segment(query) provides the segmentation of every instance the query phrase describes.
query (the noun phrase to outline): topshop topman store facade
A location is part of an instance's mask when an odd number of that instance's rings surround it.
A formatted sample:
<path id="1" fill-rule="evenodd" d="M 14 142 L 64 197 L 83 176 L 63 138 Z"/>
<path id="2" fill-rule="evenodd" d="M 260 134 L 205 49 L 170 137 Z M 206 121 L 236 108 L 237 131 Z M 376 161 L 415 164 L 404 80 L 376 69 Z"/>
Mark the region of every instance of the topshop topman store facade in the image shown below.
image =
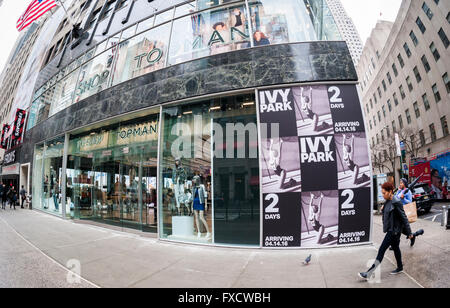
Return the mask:
<path id="1" fill-rule="evenodd" d="M 347 45 L 342 40 L 324 0 L 172 1 L 153 1 L 157 11 L 149 8 L 147 0 L 137 0 L 122 8 L 129 14 L 149 12 L 144 18 L 122 25 L 122 18 L 112 18 L 112 24 L 120 24 L 120 31 L 88 47 L 84 41 L 63 57 L 59 69 L 44 67 L 46 74 L 53 69 L 55 75 L 36 88 L 28 122 L 26 139 L 22 150 L 32 152 L 32 191 L 34 208 L 68 219 L 87 220 L 154 233 L 162 240 L 211 245 L 299 248 L 362 244 L 371 241 L 371 171 L 363 117 L 356 88 L 357 77 Z M 70 56 L 80 50 L 76 59 Z"/>

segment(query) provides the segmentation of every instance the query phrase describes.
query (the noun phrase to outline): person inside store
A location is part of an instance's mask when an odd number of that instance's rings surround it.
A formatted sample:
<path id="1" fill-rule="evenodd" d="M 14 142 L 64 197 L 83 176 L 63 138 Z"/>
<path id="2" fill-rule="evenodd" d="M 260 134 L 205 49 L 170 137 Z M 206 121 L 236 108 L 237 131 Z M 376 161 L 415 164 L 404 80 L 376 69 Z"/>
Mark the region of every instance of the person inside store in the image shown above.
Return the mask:
<path id="1" fill-rule="evenodd" d="M 399 245 L 401 236 L 404 230 L 410 240 L 413 236 L 408 219 L 403 208 L 403 204 L 394 194 L 394 184 L 387 182 L 382 185 L 382 192 L 385 203 L 382 209 L 383 232 L 386 234 L 384 239 L 380 247 L 374 264 L 365 272 L 358 273 L 359 277 L 367 280 L 371 278 L 377 268 L 381 263 L 388 248 L 392 246 L 397 264 L 397 268 L 391 272 L 392 276 L 403 272 L 403 266 L 401 253 Z"/>
<path id="2" fill-rule="evenodd" d="M 21 207 L 23 210 L 24 206 L 24 203 L 26 199 L 26 196 L 27 192 L 24 187 L 24 185 L 22 185 L 20 192 L 19 191 L 21 198 Z"/>
<path id="3" fill-rule="evenodd" d="M 258 46 L 270 45 L 270 42 L 267 36 L 262 32 L 258 30 L 254 34 L 254 45 L 255 47 Z"/>

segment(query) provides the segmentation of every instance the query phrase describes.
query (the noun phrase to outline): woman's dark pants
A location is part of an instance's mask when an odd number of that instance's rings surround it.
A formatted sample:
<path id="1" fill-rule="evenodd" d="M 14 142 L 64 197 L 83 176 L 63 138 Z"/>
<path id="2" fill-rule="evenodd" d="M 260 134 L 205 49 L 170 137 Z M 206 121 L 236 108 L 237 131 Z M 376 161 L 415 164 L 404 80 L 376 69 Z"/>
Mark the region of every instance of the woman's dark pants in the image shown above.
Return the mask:
<path id="1" fill-rule="evenodd" d="M 397 263 L 397 268 L 402 269 L 403 269 L 403 267 L 401 253 L 399 246 L 400 244 L 401 233 L 387 232 L 385 237 L 380 247 L 376 260 L 380 263 L 381 263 L 384 257 L 385 253 L 390 246 L 392 246 Z"/>

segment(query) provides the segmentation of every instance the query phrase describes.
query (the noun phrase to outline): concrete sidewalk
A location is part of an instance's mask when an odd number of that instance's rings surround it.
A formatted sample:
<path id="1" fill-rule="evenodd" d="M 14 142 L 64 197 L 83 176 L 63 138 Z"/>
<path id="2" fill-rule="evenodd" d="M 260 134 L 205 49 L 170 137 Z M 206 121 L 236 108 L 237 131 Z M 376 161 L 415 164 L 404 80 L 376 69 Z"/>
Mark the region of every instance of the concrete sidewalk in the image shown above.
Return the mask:
<path id="1" fill-rule="evenodd" d="M 423 286 L 448 286 L 449 276 L 448 261 L 449 233 L 426 226 L 426 234 L 418 240 L 417 247 L 410 249 L 406 241 L 402 242 L 406 274 L 392 276 L 388 273 L 396 267 L 387 260 L 382 264 L 381 283 L 370 284 L 359 279 L 357 273 L 367 268 L 367 262 L 376 256 L 375 246 L 318 250 L 269 250 L 208 247 L 160 242 L 154 239 L 94 226 L 67 221 L 35 211 L 23 210 L 11 211 L 0 211 L 0 233 L 2 237 L 0 248 L 0 286 L 39 286 L 42 279 L 39 275 L 54 277 L 58 282 L 58 286 L 67 286 L 65 279 L 67 272 L 63 270 L 69 260 L 79 260 L 81 267 L 81 275 L 85 280 L 76 287 L 175 287 L 182 288 L 237 287 L 273 288 L 280 287 L 340 287 L 359 288 L 400 287 L 415 288 Z M 37 263 L 43 268 L 50 267 L 50 272 L 37 271 L 36 275 L 29 275 L 28 282 L 24 280 L 13 281 L 15 275 L 4 276 L 2 272 L 13 271 L 34 271 Z M 21 261 L 21 268 L 8 268 L 4 263 L 13 258 Z M 312 253 L 312 263 L 304 267 L 301 262 Z M 375 235 L 381 234 L 378 216 L 374 225 Z M 32 249 L 43 260 L 27 257 Z M 2 248 L 12 241 L 15 243 L 5 252 Z M 387 252 L 387 258 L 394 260 L 392 252 Z M 53 285 L 49 283 L 41 283 L 44 287 Z M 379 242 L 381 237 L 375 236 L 375 241 Z M 431 236 L 435 232 L 443 235 Z M 431 268 L 427 269 L 427 264 L 432 264 Z M 61 272 L 54 272 L 57 268 Z M 436 279 L 435 275 L 442 277 Z"/>

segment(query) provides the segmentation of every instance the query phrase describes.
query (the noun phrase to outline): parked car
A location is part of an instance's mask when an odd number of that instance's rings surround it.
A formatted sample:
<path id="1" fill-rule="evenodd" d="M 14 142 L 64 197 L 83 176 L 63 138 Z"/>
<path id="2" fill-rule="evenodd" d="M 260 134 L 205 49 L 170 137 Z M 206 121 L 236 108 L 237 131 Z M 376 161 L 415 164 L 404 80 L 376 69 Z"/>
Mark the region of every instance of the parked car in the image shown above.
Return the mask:
<path id="1" fill-rule="evenodd" d="M 416 202 L 416 206 L 419 213 L 421 212 L 428 213 L 431 209 L 433 205 L 434 201 L 433 193 L 430 188 L 428 184 L 424 183 L 423 184 L 419 184 L 414 188 L 413 197 L 413 202 L 414 200 Z"/>

